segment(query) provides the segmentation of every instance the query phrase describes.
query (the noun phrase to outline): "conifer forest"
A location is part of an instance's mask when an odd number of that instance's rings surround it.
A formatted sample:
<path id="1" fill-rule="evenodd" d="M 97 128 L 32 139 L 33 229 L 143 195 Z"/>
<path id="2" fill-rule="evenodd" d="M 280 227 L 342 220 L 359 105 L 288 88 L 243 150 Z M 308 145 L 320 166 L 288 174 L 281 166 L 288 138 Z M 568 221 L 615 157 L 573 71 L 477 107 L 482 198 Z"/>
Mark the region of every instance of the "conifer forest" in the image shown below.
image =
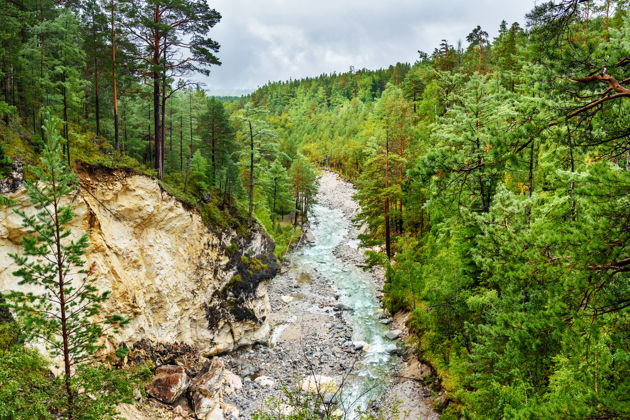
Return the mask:
<path id="1" fill-rule="evenodd" d="M 0 419 L 176 418 L 155 414 L 136 418 L 120 410 L 119 404 L 146 404 L 144 398 L 166 401 L 153 391 L 162 365 L 182 365 L 193 380 L 187 392 L 191 418 L 214 419 L 195 398 L 199 375 L 213 371 L 215 364 L 192 373 L 188 365 L 156 359 L 132 363 L 145 330 L 137 326 L 143 309 L 127 309 L 111 272 L 91 238 L 108 227 L 92 221 L 77 233 L 75 219 L 85 217 L 76 197 L 96 202 L 107 196 L 87 187 L 101 173 L 138 174 L 200 219 L 216 239 L 203 253 L 223 252 L 233 271 L 212 296 L 223 303 L 199 309 L 211 331 L 229 317 L 236 352 L 237 323 L 269 322 L 252 307 L 260 282 L 270 282 L 271 311 L 275 311 L 273 290 L 277 266 L 294 267 L 307 251 L 299 251 L 322 224 L 322 173 L 351 183 L 357 210 L 351 215 L 364 270 L 382 274 L 381 311 L 395 320 L 404 313 L 404 350 L 389 351 L 396 357 L 412 354 L 430 373 L 420 381 L 429 390 L 432 419 L 622 419 L 630 417 L 630 6 L 629 0 L 562 0 L 534 2 L 521 23 L 501 21 L 498 29 L 473 26 L 463 40 L 443 39 L 433 50 L 417 51 L 415 62 L 394 62 L 380 69 L 342 68 L 317 76 L 270 81 L 244 96 L 213 96 L 202 83 L 222 64 L 224 44 L 213 35 L 224 17 L 211 0 L 3 0 L 0 9 L 0 194 L 0 327 Z M 372 419 L 417 418 L 394 412 L 371 413 L 367 404 L 353 417 L 333 406 L 334 397 L 286 397 L 293 408 L 281 414 L 261 408 L 251 419 Z M 276 248 L 258 253 L 253 237 L 260 232 Z M 166 255 L 170 248 L 158 249 L 165 234 L 157 233 L 154 244 L 141 252 Z M 216 345 L 217 351 L 199 351 L 210 360 L 233 350 Z M 12 235 L 10 218 L 22 221 L 25 236 Z M 249 418 L 249 410 L 231 400 L 242 412 L 224 418 Z M 195 346 L 180 335 L 168 345 Z M 282 291 L 282 306 L 298 305 L 292 298 Z M 266 399 L 266 385 L 259 385 L 255 399 Z M 175 215 L 161 209 L 162 224 Z M 150 298 L 136 308 L 161 302 Z M 407 50 L 419 50 L 410 39 Z"/>

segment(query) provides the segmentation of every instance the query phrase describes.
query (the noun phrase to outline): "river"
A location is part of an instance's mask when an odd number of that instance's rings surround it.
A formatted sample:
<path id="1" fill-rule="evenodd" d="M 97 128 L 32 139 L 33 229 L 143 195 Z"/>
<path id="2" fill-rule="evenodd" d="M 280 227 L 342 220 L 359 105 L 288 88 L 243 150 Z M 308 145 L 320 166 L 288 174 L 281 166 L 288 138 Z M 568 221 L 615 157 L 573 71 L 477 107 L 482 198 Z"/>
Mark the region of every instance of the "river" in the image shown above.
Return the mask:
<path id="1" fill-rule="evenodd" d="M 392 354 L 396 349 L 396 344 L 385 337 L 389 330 L 384 323 L 373 275 L 364 271 L 352 262 L 335 255 L 335 250 L 344 242 L 355 249 L 358 242 L 350 237 L 351 223 L 349 216 L 340 209 L 318 204 L 314 206 L 310 217 L 312 241 L 293 256 L 291 263 L 305 270 L 314 270 L 326 281 L 332 285 L 337 294 L 339 302 L 347 309 L 344 313 L 344 319 L 352 328 L 352 342 L 357 343 L 366 343 L 362 356 L 349 374 L 347 382 L 342 390 L 341 403 L 348 413 L 355 408 L 366 408 L 368 401 L 377 397 L 396 365 Z"/>
<path id="2" fill-rule="evenodd" d="M 356 409 L 370 408 L 370 402 L 378 401 L 377 405 L 385 409 L 395 400 L 400 400 L 408 415 L 399 417 L 404 419 L 437 418 L 431 409 L 426 390 L 416 382 L 396 378 L 405 364 L 397 354 L 401 352 L 402 345 L 387 338 L 387 333 L 395 329 L 391 319 L 385 316 L 379 300 L 379 289 L 383 282 L 382 270 L 364 270 L 365 260 L 362 250 L 358 248 L 359 229 L 351 223 L 359 209 L 352 197 L 355 189 L 332 172 L 324 172 L 320 178 L 316 205 L 311 210 L 309 228 L 303 244 L 287 258 L 282 273 L 269 283 L 271 339 L 269 345 L 258 345 L 225 356 L 229 366 L 243 378 L 243 390 L 232 402 L 237 406 L 243 418 L 249 418 L 259 409 L 279 415 L 292 410 L 281 401 L 286 400 L 287 388 L 293 396 L 307 378 L 315 377 L 322 381 L 330 379 L 342 384 L 341 390 L 334 398 L 344 411 L 343 419 L 354 419 Z"/>

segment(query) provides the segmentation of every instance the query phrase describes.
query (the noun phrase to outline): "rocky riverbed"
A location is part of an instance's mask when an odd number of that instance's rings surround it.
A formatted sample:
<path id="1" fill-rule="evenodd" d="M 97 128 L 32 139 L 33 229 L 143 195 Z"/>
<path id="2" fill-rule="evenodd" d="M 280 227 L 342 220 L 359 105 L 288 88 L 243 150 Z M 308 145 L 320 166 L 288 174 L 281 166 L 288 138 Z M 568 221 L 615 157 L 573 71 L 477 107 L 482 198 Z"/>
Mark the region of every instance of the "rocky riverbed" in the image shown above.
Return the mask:
<path id="1" fill-rule="evenodd" d="M 261 410 L 269 413 L 288 414 L 293 409 L 285 403 L 286 390 L 300 390 L 301 395 L 319 394 L 325 403 L 336 402 L 342 409 L 336 414 L 345 419 L 356 419 L 355 410 L 378 408 L 389 414 L 395 405 L 399 413 L 397 419 L 438 419 L 432 407 L 432 395 L 422 383 L 431 373 L 401 341 L 406 337 L 404 314 L 392 318 L 382 309 L 381 302 L 384 273 L 380 268 L 364 271 L 365 259 L 358 240 L 360 230 L 350 222 L 359 210 L 352 197 L 355 191 L 352 185 L 330 172 L 324 172 L 320 178 L 320 186 L 311 222 L 300 247 L 292 253 L 279 274 L 268 284 L 270 338 L 267 344 L 258 344 L 208 359 L 189 346 L 168 345 L 163 348 L 138 343 L 131 354 L 141 360 L 151 359 L 158 368 L 148 393 L 153 397 L 138 406 L 123 406 L 120 413 L 127 418 L 136 420 L 154 418 L 174 419 L 195 418 L 207 420 L 248 419 Z"/>
<path id="2" fill-rule="evenodd" d="M 355 381 L 369 344 L 355 341 L 356 335 L 351 325 L 351 308 L 342 303 L 343 298 L 334 280 L 311 267 L 300 265 L 297 258 L 284 265 L 283 272 L 270 283 L 269 290 L 271 307 L 270 320 L 272 331 L 270 346 L 258 345 L 224 356 L 225 364 L 243 379 L 243 390 L 231 398 L 231 403 L 238 407 L 241 415 L 248 418 L 260 408 L 278 408 L 269 402 L 272 397 L 280 398 L 284 396 L 283 387 L 294 388 L 310 376 L 317 375 L 332 378 L 349 383 Z M 413 366 L 400 356 L 406 353 L 400 344 L 388 343 L 392 359 L 387 361 L 392 376 L 373 380 L 386 380 L 383 400 L 397 401 L 403 418 L 438 418 L 431 408 L 428 391 L 420 384 L 420 377 L 413 377 Z M 355 191 L 352 185 L 330 172 L 324 172 L 320 179 L 320 186 L 317 201 L 320 206 L 340 210 L 345 218 L 352 220 L 359 208 L 352 197 Z M 346 234 L 333 252 L 336 257 L 357 267 L 364 267 L 365 261 L 362 250 L 358 249 L 359 229 L 351 225 L 345 225 Z M 402 323 L 395 323 L 380 309 L 380 323 L 389 329 L 390 339 L 401 334 Z M 374 284 L 377 295 L 381 291 L 384 277 L 381 269 L 374 269 L 367 274 Z M 308 231 L 304 239 L 306 248 L 315 238 Z M 396 379 L 404 369 L 409 376 L 404 379 Z"/>

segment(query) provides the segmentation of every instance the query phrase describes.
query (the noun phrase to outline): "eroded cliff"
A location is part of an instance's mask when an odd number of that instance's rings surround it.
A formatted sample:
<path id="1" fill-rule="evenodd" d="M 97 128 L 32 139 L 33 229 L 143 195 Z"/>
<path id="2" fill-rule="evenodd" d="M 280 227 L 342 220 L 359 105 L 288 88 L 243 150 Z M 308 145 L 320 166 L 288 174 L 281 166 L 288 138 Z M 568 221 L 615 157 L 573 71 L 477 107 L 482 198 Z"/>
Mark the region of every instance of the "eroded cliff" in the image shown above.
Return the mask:
<path id="1" fill-rule="evenodd" d="M 261 228 L 256 226 L 245 235 L 240 235 L 234 230 L 215 230 L 205 225 L 197 211 L 165 192 L 154 179 L 131 171 L 84 166 L 78 171 L 82 185 L 72 203 L 76 214 L 72 227 L 77 232 L 90 232 L 90 247 L 86 258 L 88 267 L 98 278 L 98 287 L 113 291 L 104 309 L 107 314 L 118 313 L 133 320 L 107 344 L 110 349 L 124 342 L 128 347 L 142 339 L 158 343 L 182 343 L 196 347 L 206 356 L 226 352 L 240 346 L 267 340 L 269 333 L 267 283 L 277 272 L 278 266 L 273 250 L 274 243 Z M 19 215 L 4 207 L 0 211 L 0 290 L 20 289 L 12 273 L 16 268 L 8 254 L 20 252 L 20 241 L 24 233 Z M 8 195 L 18 202 L 18 206 L 28 211 L 28 199 L 23 188 Z"/>

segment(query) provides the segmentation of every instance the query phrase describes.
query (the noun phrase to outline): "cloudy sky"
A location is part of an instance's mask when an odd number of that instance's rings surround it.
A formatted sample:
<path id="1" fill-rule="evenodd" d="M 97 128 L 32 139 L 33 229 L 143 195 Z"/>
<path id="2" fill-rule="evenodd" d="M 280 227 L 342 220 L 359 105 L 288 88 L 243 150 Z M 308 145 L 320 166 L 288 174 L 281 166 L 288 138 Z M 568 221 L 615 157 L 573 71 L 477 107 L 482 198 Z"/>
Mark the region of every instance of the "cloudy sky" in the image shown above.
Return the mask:
<path id="1" fill-rule="evenodd" d="M 533 8 L 535 0 L 208 0 L 209 4 L 223 15 L 222 21 L 212 30 L 211 36 L 221 44 L 220 57 L 223 66 L 213 68 L 210 76 L 203 79 L 206 90 L 215 95 L 232 95 L 246 93 L 270 81 L 293 79 L 327 73 L 348 71 L 349 67 L 374 69 L 386 67 L 397 62 L 415 62 L 418 49 L 431 53 L 443 38 L 454 44 L 465 37 L 477 25 L 481 25 L 492 37 L 496 35 L 499 23 L 504 19 L 509 22 L 517 21 L 524 24 L 524 15 Z"/>

